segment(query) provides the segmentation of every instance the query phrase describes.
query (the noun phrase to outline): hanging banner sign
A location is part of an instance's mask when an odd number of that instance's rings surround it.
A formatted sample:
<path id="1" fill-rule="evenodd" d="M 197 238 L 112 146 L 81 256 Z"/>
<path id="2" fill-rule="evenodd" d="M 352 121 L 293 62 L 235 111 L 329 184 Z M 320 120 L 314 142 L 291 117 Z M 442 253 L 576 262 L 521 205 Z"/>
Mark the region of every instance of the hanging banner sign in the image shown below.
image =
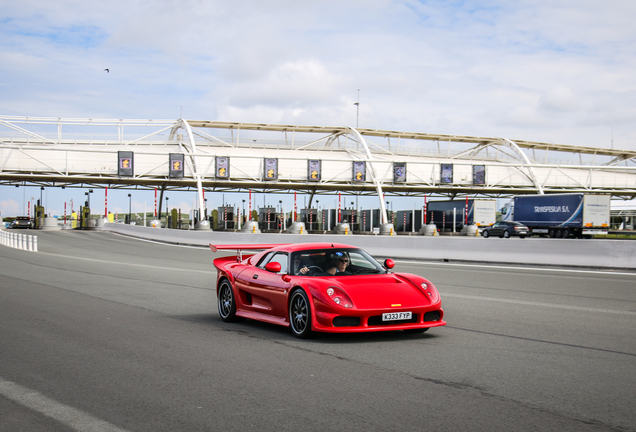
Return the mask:
<path id="1" fill-rule="evenodd" d="M 278 176 L 278 159 L 274 158 L 264 158 L 265 174 L 265 180 L 277 180 Z"/>
<path id="2" fill-rule="evenodd" d="M 353 182 L 365 182 L 366 180 L 366 162 L 362 161 L 354 161 L 353 164 Z"/>
<path id="3" fill-rule="evenodd" d="M 118 177 L 134 177 L 134 153 L 126 151 L 118 151 Z"/>
<path id="4" fill-rule="evenodd" d="M 474 165 L 473 168 L 473 184 L 476 185 L 485 185 L 486 183 L 485 177 L 486 175 L 485 169 L 486 171 L 485 165 Z"/>
<path id="5" fill-rule="evenodd" d="M 440 167 L 441 178 L 440 180 L 441 184 L 452 184 L 453 182 L 453 164 L 441 164 Z"/>
<path id="6" fill-rule="evenodd" d="M 230 173 L 230 157 L 218 156 L 216 158 L 216 169 L 215 173 L 217 178 L 222 179 L 229 179 Z"/>
<path id="7" fill-rule="evenodd" d="M 321 160 L 308 160 L 308 180 L 310 181 L 314 181 L 316 182 L 321 180 Z"/>
<path id="8" fill-rule="evenodd" d="M 393 181 L 397 183 L 405 183 L 406 181 L 406 163 L 399 163 L 395 162 L 393 165 Z"/>
<path id="9" fill-rule="evenodd" d="M 184 155 L 180 153 L 169 153 L 169 178 L 184 178 L 184 169 L 183 165 L 184 161 Z"/>

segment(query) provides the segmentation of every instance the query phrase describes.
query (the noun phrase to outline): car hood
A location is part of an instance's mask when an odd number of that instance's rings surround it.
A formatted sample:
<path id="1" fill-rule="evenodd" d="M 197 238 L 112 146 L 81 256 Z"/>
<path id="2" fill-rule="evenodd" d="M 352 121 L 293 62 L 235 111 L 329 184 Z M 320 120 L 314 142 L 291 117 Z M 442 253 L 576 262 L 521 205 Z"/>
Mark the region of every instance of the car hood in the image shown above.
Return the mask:
<path id="1" fill-rule="evenodd" d="M 344 290 L 350 297 L 356 307 L 362 309 L 373 308 L 412 307 L 426 305 L 432 303 L 421 287 L 410 278 L 402 275 L 392 274 L 386 274 L 384 275 L 346 276 L 329 278 L 329 286 L 336 286 Z"/>

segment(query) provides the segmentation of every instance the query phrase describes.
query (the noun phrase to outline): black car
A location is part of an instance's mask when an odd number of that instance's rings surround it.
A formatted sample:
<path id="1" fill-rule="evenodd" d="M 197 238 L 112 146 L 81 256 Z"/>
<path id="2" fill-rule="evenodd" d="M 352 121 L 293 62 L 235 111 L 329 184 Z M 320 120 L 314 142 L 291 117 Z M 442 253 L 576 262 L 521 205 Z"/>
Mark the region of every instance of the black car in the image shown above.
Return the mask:
<path id="1" fill-rule="evenodd" d="M 498 236 L 501 238 L 508 238 L 512 236 L 517 236 L 521 238 L 525 238 L 529 233 L 528 227 L 518 222 L 510 222 L 500 221 L 487 228 L 483 229 L 482 234 L 484 238 L 492 236 Z"/>
<path id="2" fill-rule="evenodd" d="M 19 216 L 15 218 L 15 220 L 11 222 L 9 228 L 13 229 L 20 228 L 33 228 L 33 223 L 31 219 L 29 217 L 25 216 Z"/>

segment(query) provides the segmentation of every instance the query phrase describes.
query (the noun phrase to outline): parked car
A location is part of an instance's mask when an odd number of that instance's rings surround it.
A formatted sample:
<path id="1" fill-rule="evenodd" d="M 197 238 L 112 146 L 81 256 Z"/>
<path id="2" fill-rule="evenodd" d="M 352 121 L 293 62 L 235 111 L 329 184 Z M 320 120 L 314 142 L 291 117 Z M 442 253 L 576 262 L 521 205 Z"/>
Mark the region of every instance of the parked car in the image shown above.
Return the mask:
<path id="1" fill-rule="evenodd" d="M 482 236 L 485 238 L 492 236 L 498 236 L 501 238 L 508 238 L 512 236 L 517 236 L 521 238 L 524 238 L 530 234 L 528 227 L 518 222 L 499 221 L 501 222 L 497 222 L 491 226 L 483 229 Z"/>
<path id="2" fill-rule="evenodd" d="M 22 228 L 26 228 L 28 229 L 33 228 L 33 223 L 31 219 L 29 217 L 25 216 L 19 216 L 14 219 L 11 223 L 9 227 L 9 228 L 13 229 Z"/>

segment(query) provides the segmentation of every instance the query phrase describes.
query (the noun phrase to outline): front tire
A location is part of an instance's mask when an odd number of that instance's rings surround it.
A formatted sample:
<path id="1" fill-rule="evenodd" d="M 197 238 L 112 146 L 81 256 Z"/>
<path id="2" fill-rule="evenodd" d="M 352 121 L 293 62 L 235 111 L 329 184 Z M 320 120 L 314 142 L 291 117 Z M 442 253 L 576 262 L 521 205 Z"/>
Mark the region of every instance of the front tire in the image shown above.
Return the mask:
<path id="1" fill-rule="evenodd" d="M 232 322 L 236 321 L 236 303 L 234 293 L 232 287 L 230 283 L 227 279 L 223 279 L 220 284 L 218 292 L 218 297 L 217 301 L 219 314 L 222 320 L 226 322 Z"/>
<path id="2" fill-rule="evenodd" d="M 510 236 L 510 232 L 506 230 L 505 232 L 504 230 L 503 237 L 505 238 L 509 238 Z"/>
<path id="3" fill-rule="evenodd" d="M 485 238 L 488 238 L 489 236 L 489 234 L 487 230 L 485 230 L 482 232 L 482 236 Z"/>
<path id="4" fill-rule="evenodd" d="M 294 291 L 290 299 L 289 314 L 290 327 L 294 336 L 303 339 L 310 337 L 312 332 L 311 329 L 311 309 L 306 293 L 301 289 Z"/>

